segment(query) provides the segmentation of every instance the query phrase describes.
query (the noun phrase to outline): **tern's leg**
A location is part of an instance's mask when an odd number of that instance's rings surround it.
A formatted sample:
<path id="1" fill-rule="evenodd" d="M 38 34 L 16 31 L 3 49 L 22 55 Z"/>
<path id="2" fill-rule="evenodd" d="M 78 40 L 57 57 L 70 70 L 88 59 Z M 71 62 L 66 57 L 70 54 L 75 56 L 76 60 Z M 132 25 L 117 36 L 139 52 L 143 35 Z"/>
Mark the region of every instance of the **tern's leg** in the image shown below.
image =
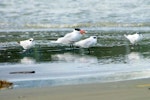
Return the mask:
<path id="1" fill-rule="evenodd" d="M 70 44 L 70 48 L 74 50 L 74 45 L 72 44 Z"/>
<path id="2" fill-rule="evenodd" d="M 89 47 L 88 50 L 89 55 L 91 52 Z"/>

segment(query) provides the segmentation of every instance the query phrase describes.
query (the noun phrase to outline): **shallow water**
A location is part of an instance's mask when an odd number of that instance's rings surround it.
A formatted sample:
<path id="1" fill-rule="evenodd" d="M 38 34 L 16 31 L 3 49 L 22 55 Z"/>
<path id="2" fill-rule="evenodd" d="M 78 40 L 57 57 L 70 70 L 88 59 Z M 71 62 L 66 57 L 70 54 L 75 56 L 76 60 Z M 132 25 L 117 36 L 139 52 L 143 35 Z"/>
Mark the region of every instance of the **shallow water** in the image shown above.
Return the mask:
<path id="1" fill-rule="evenodd" d="M 29 87 L 34 87 L 51 86 L 73 84 L 93 83 L 98 82 L 106 82 L 126 80 L 150 77 L 150 70 L 149 66 L 150 60 L 150 55 L 149 51 L 150 49 L 149 45 L 150 41 L 149 31 L 139 30 L 143 33 L 144 39 L 136 46 L 131 46 L 129 42 L 123 35 L 124 33 L 128 34 L 129 33 L 135 33 L 135 30 L 113 30 L 107 31 L 110 29 L 104 30 L 88 30 L 88 32 L 83 38 L 88 37 L 92 35 L 98 35 L 98 43 L 94 47 L 90 48 L 91 52 L 86 49 L 75 48 L 74 50 L 68 45 L 54 44 L 49 41 L 54 40 L 66 33 L 69 32 L 69 29 L 63 30 L 52 30 L 46 31 L 48 30 L 32 31 L 34 30 L 1 32 L 2 36 L 0 40 L 1 42 L 0 47 L 0 79 L 8 80 L 14 83 L 14 88 Z M 30 37 L 34 37 L 34 47 L 29 51 L 23 52 L 21 46 L 16 42 Z M 9 74 L 12 72 L 19 72 L 22 71 L 35 71 L 35 73 L 29 74 Z M 7 41 L 2 39 L 7 37 Z"/>
<path id="2" fill-rule="evenodd" d="M 142 78 L 146 78 L 150 77 L 150 51 L 149 53 L 150 47 L 149 48 L 150 41 L 150 18 L 149 7 L 150 3 L 149 0 L 132 0 L 128 1 L 112 0 L 114 1 L 106 0 L 101 1 L 99 0 L 57 0 L 53 1 L 49 0 L 42 0 L 44 1 L 36 0 L 21 1 L 15 0 L 0 0 L 0 79 L 10 81 L 14 83 L 14 88 L 31 87 L 35 87 L 52 86 L 74 84 L 94 83 L 99 82 L 106 82 L 128 80 Z M 91 52 L 90 54 L 87 49 L 74 48 L 74 50 L 68 45 L 54 44 L 49 41 L 55 40 L 60 37 L 65 35 L 67 33 L 72 31 L 74 27 L 78 27 L 84 29 L 88 32 L 83 38 L 86 38 L 95 34 L 98 38 L 98 43 L 94 47 L 90 48 Z M 132 46 L 126 38 L 122 35 L 127 34 L 132 34 L 138 32 L 142 32 L 144 39 L 138 43 L 140 45 Z M 18 42 L 19 41 L 27 39 L 32 37 L 34 40 L 34 47 L 27 52 L 23 52 L 23 51 Z M 21 71 L 35 71 L 35 73 L 29 74 L 11 74 L 11 72 L 18 72 Z"/>

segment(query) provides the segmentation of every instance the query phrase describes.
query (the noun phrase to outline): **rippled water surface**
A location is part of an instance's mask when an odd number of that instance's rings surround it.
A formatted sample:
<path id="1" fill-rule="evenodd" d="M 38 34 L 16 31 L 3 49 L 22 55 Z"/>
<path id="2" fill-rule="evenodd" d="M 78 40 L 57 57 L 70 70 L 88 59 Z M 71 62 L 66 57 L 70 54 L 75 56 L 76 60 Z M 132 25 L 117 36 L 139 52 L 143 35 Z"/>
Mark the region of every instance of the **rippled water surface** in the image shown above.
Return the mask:
<path id="1" fill-rule="evenodd" d="M 80 84 L 87 83 L 106 82 L 126 80 L 144 78 L 150 77 L 150 23 L 149 13 L 150 7 L 149 8 L 150 2 L 149 0 L 133 0 L 127 1 L 113 0 L 115 1 L 105 0 L 102 1 L 98 0 L 57 0 L 53 1 L 49 0 L 42 0 L 44 1 L 36 0 L 21 1 L 15 0 L 0 0 L 0 80 L 7 80 L 14 83 L 14 88 L 29 87 L 55 86 L 57 85 Z M 73 49 L 68 45 L 56 44 L 49 42 L 63 36 L 67 33 L 71 32 L 75 27 L 81 28 L 87 31 L 87 34 L 83 35 L 83 39 L 93 35 L 96 35 L 98 38 L 98 43 L 94 47 L 90 48 L 91 52 L 86 49 L 75 48 Z M 124 36 L 124 34 L 133 34 L 137 32 L 141 32 L 144 36 L 143 40 L 139 42 L 137 46 L 132 46 L 129 42 Z M 19 41 L 31 38 L 34 38 L 34 46 L 28 52 L 23 52 L 22 47 L 18 43 Z M 19 72 L 22 71 L 35 71 L 35 73 L 25 74 L 11 74 L 11 72 Z"/>
<path id="2" fill-rule="evenodd" d="M 101 0 L 103 1 L 95 0 L 62 0 L 54 0 L 56 1 L 48 0 L 27 0 L 29 1 L 23 0 L 20 1 L 16 0 L 0 0 L 0 27 L 1 29 L 5 29 L 32 28 L 61 28 L 81 26 L 84 27 L 90 27 L 111 26 L 149 26 L 150 18 L 149 19 L 150 14 L 149 11 L 150 9 L 149 4 L 150 6 L 150 1 L 148 0 L 127 0 L 123 1 L 117 0 L 109 1 L 111 0 Z"/>

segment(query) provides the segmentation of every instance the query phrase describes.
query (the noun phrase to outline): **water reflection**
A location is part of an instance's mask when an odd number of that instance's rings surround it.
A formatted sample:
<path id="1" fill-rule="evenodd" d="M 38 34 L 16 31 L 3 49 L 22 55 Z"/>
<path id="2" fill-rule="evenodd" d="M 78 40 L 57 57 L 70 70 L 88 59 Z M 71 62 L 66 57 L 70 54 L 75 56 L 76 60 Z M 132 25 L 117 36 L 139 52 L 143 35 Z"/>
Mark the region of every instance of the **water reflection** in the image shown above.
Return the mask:
<path id="1" fill-rule="evenodd" d="M 56 54 L 51 56 L 52 58 L 52 60 L 57 61 L 68 62 L 72 62 L 85 63 L 98 63 L 98 60 L 96 56 L 84 55 L 77 54 L 73 53 L 64 53 L 62 54 Z"/>
<path id="2" fill-rule="evenodd" d="M 115 47 L 97 47 L 91 48 L 92 52 L 91 54 L 86 53 L 87 50 L 83 50 L 79 49 L 75 50 L 69 50 L 61 49 L 59 51 L 57 47 L 40 47 L 42 48 L 37 47 L 32 49 L 31 52 L 22 53 L 17 49 L 0 50 L 0 61 L 1 63 L 8 62 L 16 63 L 30 64 L 47 62 L 51 63 L 52 62 L 67 62 L 86 63 L 94 63 L 101 64 L 124 63 L 134 63 L 141 62 L 142 59 L 145 59 L 146 56 L 149 56 L 149 53 L 145 53 L 148 52 L 149 48 L 145 47 L 143 47 L 139 50 L 131 50 L 130 48 L 123 46 L 117 46 Z M 143 56 L 143 52 L 145 52 L 144 54 Z"/>
<path id="3" fill-rule="evenodd" d="M 25 57 L 21 59 L 20 62 L 20 63 L 25 64 L 33 64 L 37 61 L 31 57 Z"/>
<path id="4" fill-rule="evenodd" d="M 127 55 L 128 61 L 130 63 L 136 63 L 139 62 L 142 58 L 143 60 L 143 55 L 139 52 L 132 52 Z"/>
<path id="5" fill-rule="evenodd" d="M 135 46 L 127 46 L 126 49 L 126 53 L 125 58 L 127 62 L 127 63 L 132 64 L 137 64 L 141 63 L 142 65 L 143 61 L 144 61 L 148 58 L 146 58 L 147 53 L 146 55 L 143 54 L 149 51 L 149 47 L 144 45 L 137 45 Z"/>

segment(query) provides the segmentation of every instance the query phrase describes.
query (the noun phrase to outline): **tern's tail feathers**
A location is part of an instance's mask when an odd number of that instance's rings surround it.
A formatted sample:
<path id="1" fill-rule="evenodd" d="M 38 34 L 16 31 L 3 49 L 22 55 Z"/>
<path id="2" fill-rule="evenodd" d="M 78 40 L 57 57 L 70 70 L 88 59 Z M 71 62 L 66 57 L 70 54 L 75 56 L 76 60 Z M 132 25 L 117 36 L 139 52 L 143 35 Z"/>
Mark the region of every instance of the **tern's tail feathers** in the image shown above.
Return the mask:
<path id="1" fill-rule="evenodd" d="M 127 35 L 125 34 L 124 35 L 127 39 Z"/>

